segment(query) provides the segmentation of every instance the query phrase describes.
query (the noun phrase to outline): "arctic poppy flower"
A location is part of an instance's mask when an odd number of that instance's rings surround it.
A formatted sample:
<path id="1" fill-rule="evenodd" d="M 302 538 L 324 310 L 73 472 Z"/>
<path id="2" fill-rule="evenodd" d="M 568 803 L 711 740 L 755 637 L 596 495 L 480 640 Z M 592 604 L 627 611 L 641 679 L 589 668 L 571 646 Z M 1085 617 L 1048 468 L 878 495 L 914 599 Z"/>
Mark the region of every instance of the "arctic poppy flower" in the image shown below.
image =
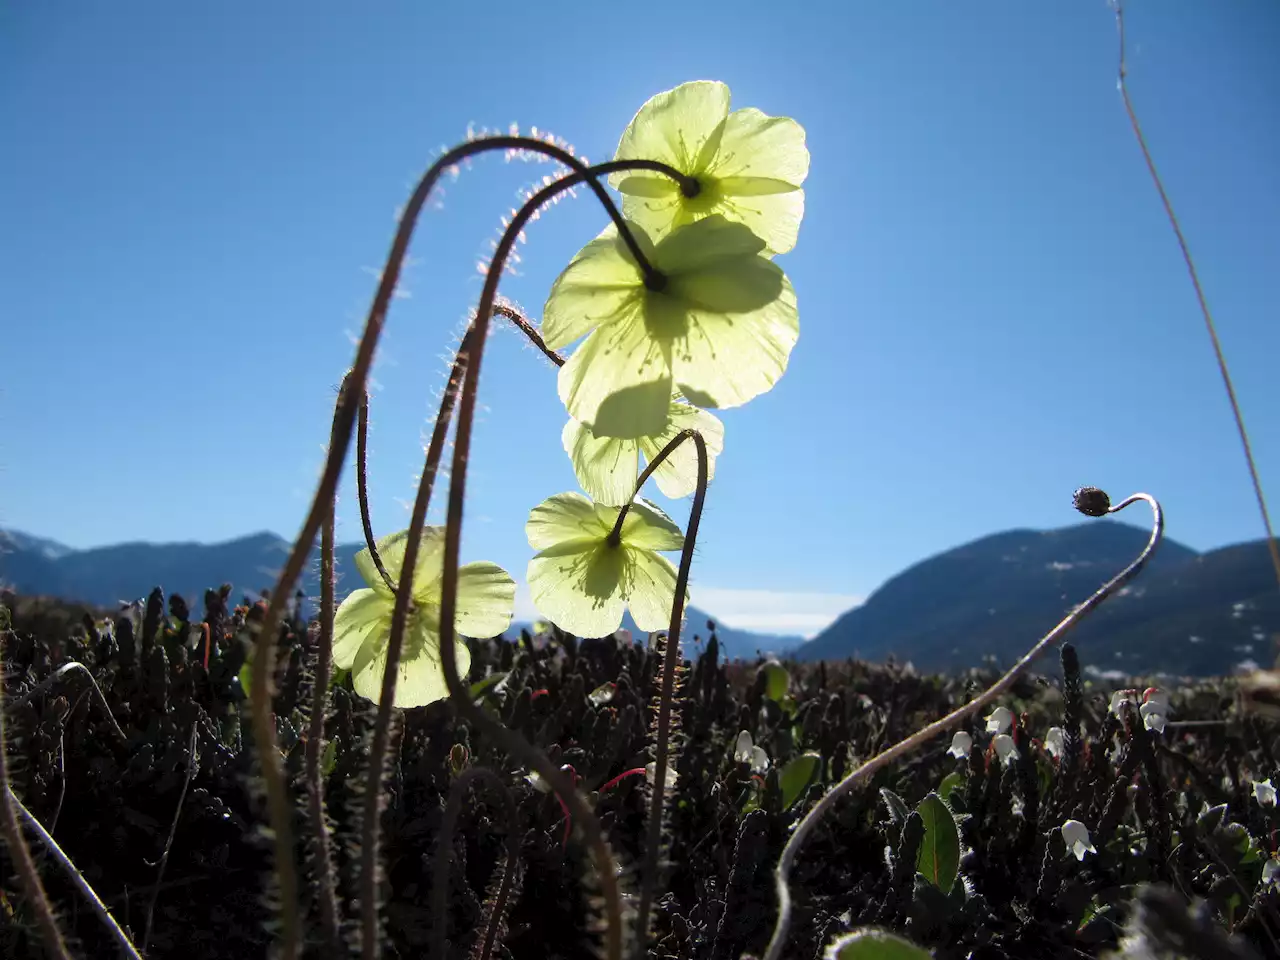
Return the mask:
<path id="1" fill-rule="evenodd" d="M 692 196 L 668 176 L 652 171 L 628 171 L 612 174 L 611 183 L 623 196 L 623 213 L 657 237 L 677 227 L 716 213 L 746 225 L 766 242 L 770 253 L 785 253 L 794 247 L 804 209 L 802 184 L 808 174 L 809 158 L 803 127 L 791 118 L 770 116 L 751 107 L 730 112 L 730 90 L 723 82 L 693 81 L 656 95 L 641 107 L 622 136 L 614 158 L 659 160 L 697 181 L 698 189 Z"/>
<path id="2" fill-rule="evenodd" d="M 629 609 L 639 629 L 653 631 L 668 628 L 675 594 L 676 569 L 660 552 L 683 549 L 684 537 L 678 526 L 657 507 L 639 499 L 630 506 L 616 543 L 611 536 L 620 508 L 600 505 L 578 493 L 563 493 L 550 498 L 532 510 L 525 528 L 530 545 L 540 551 L 529 563 L 527 578 L 533 601 L 539 612 L 563 630 L 585 638 L 607 637 L 619 628 L 624 610 Z"/>
<path id="3" fill-rule="evenodd" d="M 440 605 L 443 567 L 444 527 L 426 527 L 423 532 L 414 571 L 411 606 L 405 630 L 397 678 L 394 706 L 401 708 L 422 706 L 449 696 L 440 658 Z M 385 669 L 395 595 L 380 575 L 367 548 L 356 554 L 355 565 L 369 587 L 353 591 L 339 606 L 334 621 L 333 662 L 336 668 L 350 671 L 355 692 L 378 703 Z M 496 636 L 509 627 L 514 607 L 515 585 L 511 577 L 497 564 L 481 562 L 461 566 L 459 573 L 455 622 L 456 633 L 481 639 Z M 397 583 L 401 578 L 408 532 L 403 531 L 379 540 L 377 547 L 390 578 Z M 454 641 L 458 674 L 465 678 L 470 666 L 470 652 L 464 641 Z"/>
<path id="4" fill-rule="evenodd" d="M 734 408 L 771 389 L 785 370 L 800 330 L 795 292 L 782 270 L 764 255 L 764 242 L 743 225 L 715 214 L 674 230 L 655 244 L 639 226 L 630 224 L 637 245 L 656 274 L 646 274 L 612 225 L 580 251 L 555 281 L 545 305 L 541 332 L 548 347 L 559 350 L 586 336 L 558 373 L 559 394 L 571 417 L 600 437 L 635 439 L 659 435 L 668 429 L 673 394 L 678 393 L 698 408 Z"/>

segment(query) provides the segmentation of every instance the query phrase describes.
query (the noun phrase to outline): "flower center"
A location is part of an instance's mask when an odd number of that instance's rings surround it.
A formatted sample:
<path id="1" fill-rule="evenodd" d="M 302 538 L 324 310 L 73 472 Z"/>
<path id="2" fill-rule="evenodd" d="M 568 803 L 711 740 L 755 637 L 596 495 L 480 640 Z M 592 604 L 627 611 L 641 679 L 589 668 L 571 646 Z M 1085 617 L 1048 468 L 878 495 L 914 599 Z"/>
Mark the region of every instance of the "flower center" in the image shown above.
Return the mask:
<path id="1" fill-rule="evenodd" d="M 691 199 L 698 196 L 702 191 L 702 184 L 696 176 L 686 176 L 681 179 L 680 184 L 680 189 L 683 196 L 687 199 Z"/>
<path id="2" fill-rule="evenodd" d="M 647 290 L 660 293 L 666 290 L 668 283 L 668 277 L 654 267 L 647 271 L 643 282 Z"/>

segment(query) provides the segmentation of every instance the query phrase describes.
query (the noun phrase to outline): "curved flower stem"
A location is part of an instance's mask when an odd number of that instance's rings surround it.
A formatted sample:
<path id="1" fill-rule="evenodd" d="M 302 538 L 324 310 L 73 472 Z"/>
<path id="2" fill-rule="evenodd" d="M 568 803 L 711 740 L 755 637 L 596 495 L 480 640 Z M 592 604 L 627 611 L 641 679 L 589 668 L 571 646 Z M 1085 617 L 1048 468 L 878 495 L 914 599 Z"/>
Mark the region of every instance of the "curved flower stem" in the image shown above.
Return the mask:
<path id="1" fill-rule="evenodd" d="M 91 672 L 81 663 L 72 661 L 61 666 L 42 682 L 28 692 L 8 702 L 6 709 L 17 708 L 58 683 L 62 678 L 73 672 L 81 672 L 88 679 L 97 701 L 110 724 L 113 732 L 122 743 L 127 742 L 127 738 L 113 715 L 107 702 Z"/>
<path id="2" fill-rule="evenodd" d="M 1138 501 L 1147 501 L 1153 512 L 1153 528 L 1148 542 L 1140 555 L 1124 569 L 1075 609 L 1037 643 L 997 681 L 978 697 L 885 750 L 852 772 L 827 792 L 799 823 L 785 846 L 775 872 L 775 885 L 778 904 L 778 914 L 774 931 L 763 960 L 780 960 L 788 936 L 791 917 L 790 872 L 801 849 L 818 824 L 840 798 L 867 780 L 884 767 L 951 729 L 990 704 L 1013 685 L 1019 675 L 1041 654 L 1138 573 L 1153 555 L 1162 538 L 1164 525 L 1163 512 L 1158 502 L 1148 494 L 1138 493 L 1098 514 L 1113 514 Z"/>
<path id="3" fill-rule="evenodd" d="M 157 874 L 148 906 L 144 925 L 143 950 L 147 950 L 151 936 L 155 910 L 180 818 L 190 786 L 198 767 L 197 741 L 198 731 L 198 721 L 192 723 L 192 727 L 187 758 L 187 771 L 169 832 L 157 870 Z"/>
<path id="4" fill-rule="evenodd" d="M 357 427 L 357 485 L 360 513 L 365 541 L 377 571 L 391 590 L 395 591 L 398 587 L 385 567 L 372 530 L 367 483 L 368 391 L 362 391 Z M 466 354 L 464 337 L 448 380 L 435 428 L 436 433 L 447 432 L 457 394 L 465 370 Z M 509 320 L 549 359 L 558 367 L 567 362 L 561 355 L 547 347 L 540 333 L 517 309 L 509 304 L 499 303 L 494 306 L 494 313 Z M 435 458 L 428 457 L 427 468 L 433 484 L 443 446 L 444 437 L 442 434 Z M 428 500 L 431 494 L 428 486 Z"/>
<path id="5" fill-rule="evenodd" d="M 635 253 L 639 249 L 620 215 L 596 178 L 643 163 L 650 170 L 650 161 L 614 161 L 587 168 L 574 159 L 575 172 L 555 181 L 533 195 L 513 218 L 502 235 L 487 273 L 475 319 L 464 340 L 454 369 L 463 371 L 458 425 L 455 440 L 442 584 L 441 633 L 442 665 L 452 698 L 463 716 L 498 740 L 506 750 L 539 771 L 569 802 L 575 817 L 598 842 L 593 844 L 602 876 L 611 932 L 617 926 L 617 952 L 609 952 L 610 960 L 621 960 L 621 903 L 608 849 L 594 816 L 575 790 L 566 791 L 562 774 L 543 753 L 490 718 L 471 701 L 467 687 L 457 677 L 454 623 L 460 539 L 461 507 L 481 357 L 502 272 L 515 242 L 534 213 L 560 193 L 585 182 L 598 194 Z M 412 596 L 412 580 L 434 480 L 434 470 L 421 480 L 409 524 L 401 577 L 394 604 L 369 765 L 369 781 L 366 789 L 361 870 L 361 936 L 363 960 L 374 960 L 377 954 L 377 842 L 383 758 L 386 752 L 405 627 Z M 443 453 L 443 437 L 434 434 L 427 454 L 428 464 L 437 464 Z M 659 276 L 646 261 L 640 260 L 647 275 Z M 582 813 L 573 804 L 581 800 Z M 459 389 L 451 384 L 445 392 Z"/>
<path id="6" fill-rule="evenodd" d="M 614 862 L 597 817 L 569 779 L 540 750 L 494 720 L 475 705 L 458 673 L 454 643 L 462 517 L 466 475 L 483 349 L 503 267 L 521 231 L 535 210 L 561 191 L 579 183 L 586 176 L 599 176 L 619 169 L 653 168 L 649 162 L 614 161 L 563 178 L 535 194 L 513 218 L 500 240 L 486 276 L 467 349 L 468 359 L 460 401 L 453 455 L 442 573 L 440 621 L 441 664 L 449 692 L 460 714 L 472 725 L 481 729 L 511 755 L 536 770 L 565 801 L 591 848 L 607 914 L 605 953 L 608 960 L 623 960 L 623 939 L 621 897 Z M 418 497 L 408 533 L 404 569 L 412 572 L 425 519 L 425 505 Z M 398 632 L 403 630 L 402 602 L 407 601 L 407 590 L 403 584 L 394 609 L 383 702 L 387 687 L 395 688 L 391 658 L 393 651 L 398 657 Z"/>
<path id="7" fill-rule="evenodd" d="M 106 906 L 78 869 L 36 817 L 9 790 L 9 801 L 21 816 L 29 830 L 37 836 L 62 867 L 76 887 L 80 890 L 119 946 L 122 954 L 132 960 L 143 960 L 128 936 L 115 920 Z"/>
<path id="8" fill-rule="evenodd" d="M 16 798 L 11 791 L 6 756 L 3 693 L 3 678 L 0 678 L 0 834 L 2 834 L 21 887 L 35 916 L 49 954 L 58 960 L 71 960 L 25 839 L 22 834 L 15 811 Z"/>
<path id="9" fill-rule="evenodd" d="M 275 868 L 279 883 L 281 931 L 281 960 L 296 960 L 300 939 L 297 880 L 291 820 L 291 811 L 273 716 L 275 645 L 288 593 L 302 573 L 325 513 L 333 499 L 350 441 L 356 410 L 349 397 L 342 405 L 342 418 L 332 433 L 333 440 L 309 512 L 275 586 L 254 643 L 251 706 L 252 729 L 261 764 L 274 847 Z M 474 155 L 496 150 L 516 150 L 540 153 L 577 172 L 604 205 L 620 235 L 648 277 L 655 273 L 604 187 L 592 176 L 585 176 L 588 167 L 565 149 L 531 138 L 508 136 L 485 137 L 453 148 L 436 160 L 422 177 L 406 205 L 366 321 L 348 380 L 351 394 L 361 394 L 366 387 L 368 375 L 412 233 L 427 198 L 442 174 Z M 651 161 L 631 161 L 628 167 L 614 165 L 613 169 L 656 168 Z M 689 179 L 671 168 L 660 169 L 682 182 Z"/>
<path id="10" fill-rule="evenodd" d="M 499 303 L 493 307 L 493 313 L 509 320 L 526 335 L 529 340 L 557 367 L 562 367 L 566 362 L 565 358 L 555 351 L 547 347 L 541 335 L 518 310 L 509 304 Z"/>
<path id="11" fill-rule="evenodd" d="M 507 817 L 506 861 L 495 907 L 491 915 L 491 922 L 480 936 L 487 955 L 496 939 L 496 926 L 502 915 L 502 903 L 510 894 L 515 877 L 520 848 L 518 810 L 506 784 L 492 771 L 484 767 L 471 767 L 459 774 L 451 788 L 438 835 L 432 887 L 433 948 L 429 956 L 443 958 L 447 956 L 446 949 L 448 889 L 453 836 L 463 803 L 472 781 L 483 780 L 501 800 Z"/>
<path id="12" fill-rule="evenodd" d="M 1127 81 L 1123 0 L 1116 0 L 1115 7 L 1119 44 L 1118 85 L 1130 124 L 1179 246 L 1212 346 L 1232 412 L 1263 523 L 1270 555 L 1278 583 L 1280 583 L 1280 543 L 1274 533 L 1266 501 L 1246 428 L 1211 312 L 1186 240 L 1175 212 L 1156 167 L 1129 95 Z"/>
<path id="13" fill-rule="evenodd" d="M 704 438 L 697 430 L 683 430 L 663 447 L 638 478 L 634 498 L 652 473 L 684 441 L 692 439 L 696 446 L 698 468 L 697 483 L 677 574 L 670 626 L 666 640 L 655 741 L 655 771 L 648 820 L 648 831 L 641 875 L 641 887 L 636 926 L 637 935 L 636 956 L 640 960 L 645 957 L 652 898 L 657 882 L 658 862 L 662 832 L 662 817 L 666 796 L 666 778 L 669 759 L 676 671 L 679 660 L 679 639 L 693 554 L 708 485 L 708 459 Z M 614 531 L 620 532 L 623 518 L 629 507 L 629 502 L 620 512 Z"/>
<path id="14" fill-rule="evenodd" d="M 324 784 L 321 768 L 324 743 L 324 723 L 328 705 L 328 690 L 331 674 L 333 630 L 335 610 L 334 567 L 335 531 L 334 511 L 331 506 L 321 527 L 321 595 L 313 696 L 305 758 L 305 769 L 309 795 L 309 810 L 312 844 L 313 873 L 316 879 L 321 923 L 327 957 L 336 960 L 342 953 L 339 926 L 339 910 L 336 898 L 329 830 L 325 819 Z"/>
<path id="15" fill-rule="evenodd" d="M 357 448 L 356 461 L 358 501 L 363 531 L 367 546 L 376 569 L 388 587 L 393 592 L 397 586 L 386 569 L 373 534 L 369 506 L 367 475 L 367 455 L 369 398 L 367 389 L 362 389 L 358 414 L 357 429 Z"/>

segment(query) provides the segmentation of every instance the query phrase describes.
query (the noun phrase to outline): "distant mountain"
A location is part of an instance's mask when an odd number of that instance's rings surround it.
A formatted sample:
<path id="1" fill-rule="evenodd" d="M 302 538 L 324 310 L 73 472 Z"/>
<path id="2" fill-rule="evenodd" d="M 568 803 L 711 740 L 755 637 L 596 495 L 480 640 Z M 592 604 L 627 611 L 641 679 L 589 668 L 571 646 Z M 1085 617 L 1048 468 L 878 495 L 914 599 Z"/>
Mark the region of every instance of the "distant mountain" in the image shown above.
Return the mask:
<path id="1" fill-rule="evenodd" d="M 1148 531 L 1105 519 L 1051 531 L 1016 530 L 985 537 L 923 561 L 886 582 L 863 605 L 848 612 L 792 655 L 805 660 L 857 657 L 880 661 L 891 654 L 924 670 L 953 670 L 978 663 L 987 654 L 1006 666 L 1140 552 L 1149 537 Z M 1263 539 L 1202 554 L 1166 537 L 1150 564 L 1129 587 L 1082 622 L 1070 635 L 1085 663 L 1101 669 L 1204 675 L 1229 672 L 1237 663 L 1251 659 L 1266 665 L 1275 658 L 1271 635 L 1280 631 L 1280 595 Z"/>
<path id="2" fill-rule="evenodd" d="M 158 544 L 139 542 L 79 550 L 18 531 L 0 531 L 0 583 L 20 594 L 53 596 L 108 607 L 146 595 L 156 586 L 185 597 L 198 612 L 206 589 L 232 583 L 234 600 L 256 595 L 272 585 L 288 555 L 290 544 L 275 534 L 261 533 L 213 545 L 190 542 Z M 688 645 L 695 634 L 707 638 L 706 621 L 715 620 L 722 651 L 729 657 L 752 658 L 758 651 L 780 653 L 804 643 L 802 638 L 759 634 L 723 626 L 713 615 L 690 606 L 686 613 Z M 362 584 L 353 559 L 364 543 L 349 543 L 336 546 L 337 593 L 339 600 Z M 316 550 L 304 573 L 303 592 L 311 598 L 319 594 L 319 558 Z M 627 613 L 623 625 L 639 638 L 644 638 Z"/>

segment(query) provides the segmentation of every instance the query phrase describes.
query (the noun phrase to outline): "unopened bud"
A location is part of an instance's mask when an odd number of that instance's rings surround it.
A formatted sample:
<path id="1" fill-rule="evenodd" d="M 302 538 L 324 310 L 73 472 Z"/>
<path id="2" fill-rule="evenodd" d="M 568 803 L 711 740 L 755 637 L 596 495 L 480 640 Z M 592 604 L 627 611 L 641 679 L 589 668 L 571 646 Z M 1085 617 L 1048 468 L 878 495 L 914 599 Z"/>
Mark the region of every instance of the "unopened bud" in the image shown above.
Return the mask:
<path id="1" fill-rule="evenodd" d="M 1109 496 L 1101 489 L 1094 487 L 1080 487 L 1073 493 L 1073 502 L 1075 509 L 1088 516 L 1095 517 L 1102 517 L 1109 512 L 1111 505 Z"/>
<path id="2" fill-rule="evenodd" d="M 469 750 L 465 744 L 459 743 L 455 743 L 450 751 L 449 758 L 450 768 L 455 776 L 461 773 L 465 768 L 469 760 Z"/>

